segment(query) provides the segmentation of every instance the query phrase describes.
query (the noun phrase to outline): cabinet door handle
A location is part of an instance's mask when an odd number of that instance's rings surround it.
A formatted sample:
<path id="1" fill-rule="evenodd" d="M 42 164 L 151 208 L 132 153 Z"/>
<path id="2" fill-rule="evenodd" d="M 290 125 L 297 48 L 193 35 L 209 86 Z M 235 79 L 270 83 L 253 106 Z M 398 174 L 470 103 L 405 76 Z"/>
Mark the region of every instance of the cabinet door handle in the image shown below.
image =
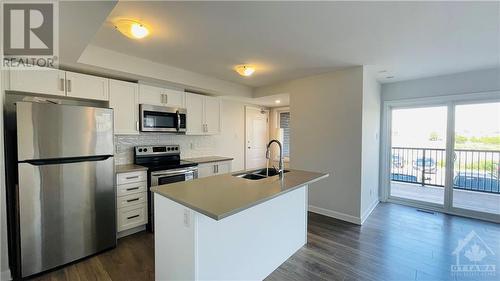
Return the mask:
<path id="1" fill-rule="evenodd" d="M 216 165 L 216 172 L 219 173 L 219 167 L 220 166 Z"/>
<path id="2" fill-rule="evenodd" d="M 216 171 L 216 165 L 214 165 L 213 168 L 213 172 L 215 175 Z"/>
<path id="3" fill-rule="evenodd" d="M 128 202 L 132 202 L 137 201 L 140 199 L 138 198 L 133 198 L 135 199 L 130 199 L 126 201 Z"/>
<path id="4" fill-rule="evenodd" d="M 168 104 L 168 95 L 166 94 L 164 94 L 165 104 Z"/>
<path id="5" fill-rule="evenodd" d="M 68 92 L 71 92 L 71 80 L 66 80 L 67 85 L 66 86 Z"/>
<path id="6" fill-rule="evenodd" d="M 139 176 L 128 176 L 130 177 L 126 177 L 126 179 L 132 179 L 139 178 Z"/>
<path id="7" fill-rule="evenodd" d="M 126 191 L 138 190 L 139 188 L 140 187 L 136 187 L 132 188 L 127 188 Z"/>
<path id="8" fill-rule="evenodd" d="M 64 78 L 60 78 L 60 90 L 63 91 L 65 90 L 65 83 Z"/>
<path id="9" fill-rule="evenodd" d="M 139 215 L 136 215 L 132 216 L 126 218 L 129 219 L 140 217 L 139 216 Z"/>
<path id="10" fill-rule="evenodd" d="M 139 121 L 136 121 L 136 131 L 139 131 Z"/>

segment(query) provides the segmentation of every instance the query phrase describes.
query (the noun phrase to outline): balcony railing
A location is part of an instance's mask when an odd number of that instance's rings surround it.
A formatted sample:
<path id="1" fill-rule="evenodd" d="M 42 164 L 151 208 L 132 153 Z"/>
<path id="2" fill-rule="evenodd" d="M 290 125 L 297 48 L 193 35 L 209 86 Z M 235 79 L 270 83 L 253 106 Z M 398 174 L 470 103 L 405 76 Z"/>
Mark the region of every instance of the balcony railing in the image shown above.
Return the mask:
<path id="1" fill-rule="evenodd" d="M 396 147 L 392 147 L 391 168 L 391 180 L 396 181 L 431 186 L 435 186 L 444 187 L 446 175 L 446 149 L 426 148 Z M 500 194 L 500 151 L 482 150 L 469 150 L 457 149 L 454 154 L 454 171 L 453 188 L 457 189 Z"/>

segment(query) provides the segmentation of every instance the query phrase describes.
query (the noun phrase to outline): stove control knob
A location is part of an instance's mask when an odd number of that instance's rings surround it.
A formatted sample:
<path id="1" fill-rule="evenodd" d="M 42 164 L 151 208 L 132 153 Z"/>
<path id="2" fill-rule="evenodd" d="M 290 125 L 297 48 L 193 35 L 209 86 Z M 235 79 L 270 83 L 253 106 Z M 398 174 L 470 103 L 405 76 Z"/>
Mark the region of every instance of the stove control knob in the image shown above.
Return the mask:
<path id="1" fill-rule="evenodd" d="M 171 149 L 171 147 L 169 147 L 168 146 L 167 151 L 170 151 Z"/>
<path id="2" fill-rule="evenodd" d="M 178 146 L 177 148 L 176 146 L 175 150 L 179 150 Z"/>
<path id="3" fill-rule="evenodd" d="M 142 149 L 138 149 L 139 153 L 140 152 L 144 151 Z"/>
<path id="4" fill-rule="evenodd" d="M 147 152 L 147 149 L 145 148 L 142 150 L 145 152 Z"/>

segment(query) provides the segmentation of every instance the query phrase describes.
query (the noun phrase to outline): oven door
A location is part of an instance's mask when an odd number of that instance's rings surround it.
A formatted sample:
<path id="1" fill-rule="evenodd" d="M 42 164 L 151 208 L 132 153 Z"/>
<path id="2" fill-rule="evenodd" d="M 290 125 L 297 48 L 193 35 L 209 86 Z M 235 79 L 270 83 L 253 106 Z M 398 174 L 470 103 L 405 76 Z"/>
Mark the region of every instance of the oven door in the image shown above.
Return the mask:
<path id="1" fill-rule="evenodd" d="M 142 104 L 140 106 L 140 130 L 146 132 L 167 132 L 182 133 L 186 131 L 186 110 L 184 109 L 167 107 Z"/>
<path id="2" fill-rule="evenodd" d="M 197 178 L 197 168 L 182 168 L 180 169 L 170 170 L 151 172 L 151 186 L 155 186 L 190 180 Z"/>

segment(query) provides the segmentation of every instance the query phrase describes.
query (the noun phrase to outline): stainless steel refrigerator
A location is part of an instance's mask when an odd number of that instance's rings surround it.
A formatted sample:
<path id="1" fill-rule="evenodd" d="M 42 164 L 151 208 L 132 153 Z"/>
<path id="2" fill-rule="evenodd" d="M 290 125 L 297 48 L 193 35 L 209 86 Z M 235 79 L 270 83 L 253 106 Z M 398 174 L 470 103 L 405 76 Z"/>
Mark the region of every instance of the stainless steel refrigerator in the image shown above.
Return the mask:
<path id="1" fill-rule="evenodd" d="M 82 258 L 116 246 L 116 219 L 114 177 L 113 111 L 107 108 L 28 102 L 15 102 L 15 128 L 17 141 L 17 169 L 11 169 L 8 175 L 17 175 L 17 181 L 10 178 L 11 187 L 8 191 L 11 243 L 10 253 L 15 256 L 16 270 L 20 277 L 26 277 Z M 6 149 L 16 149 L 7 145 Z"/>

